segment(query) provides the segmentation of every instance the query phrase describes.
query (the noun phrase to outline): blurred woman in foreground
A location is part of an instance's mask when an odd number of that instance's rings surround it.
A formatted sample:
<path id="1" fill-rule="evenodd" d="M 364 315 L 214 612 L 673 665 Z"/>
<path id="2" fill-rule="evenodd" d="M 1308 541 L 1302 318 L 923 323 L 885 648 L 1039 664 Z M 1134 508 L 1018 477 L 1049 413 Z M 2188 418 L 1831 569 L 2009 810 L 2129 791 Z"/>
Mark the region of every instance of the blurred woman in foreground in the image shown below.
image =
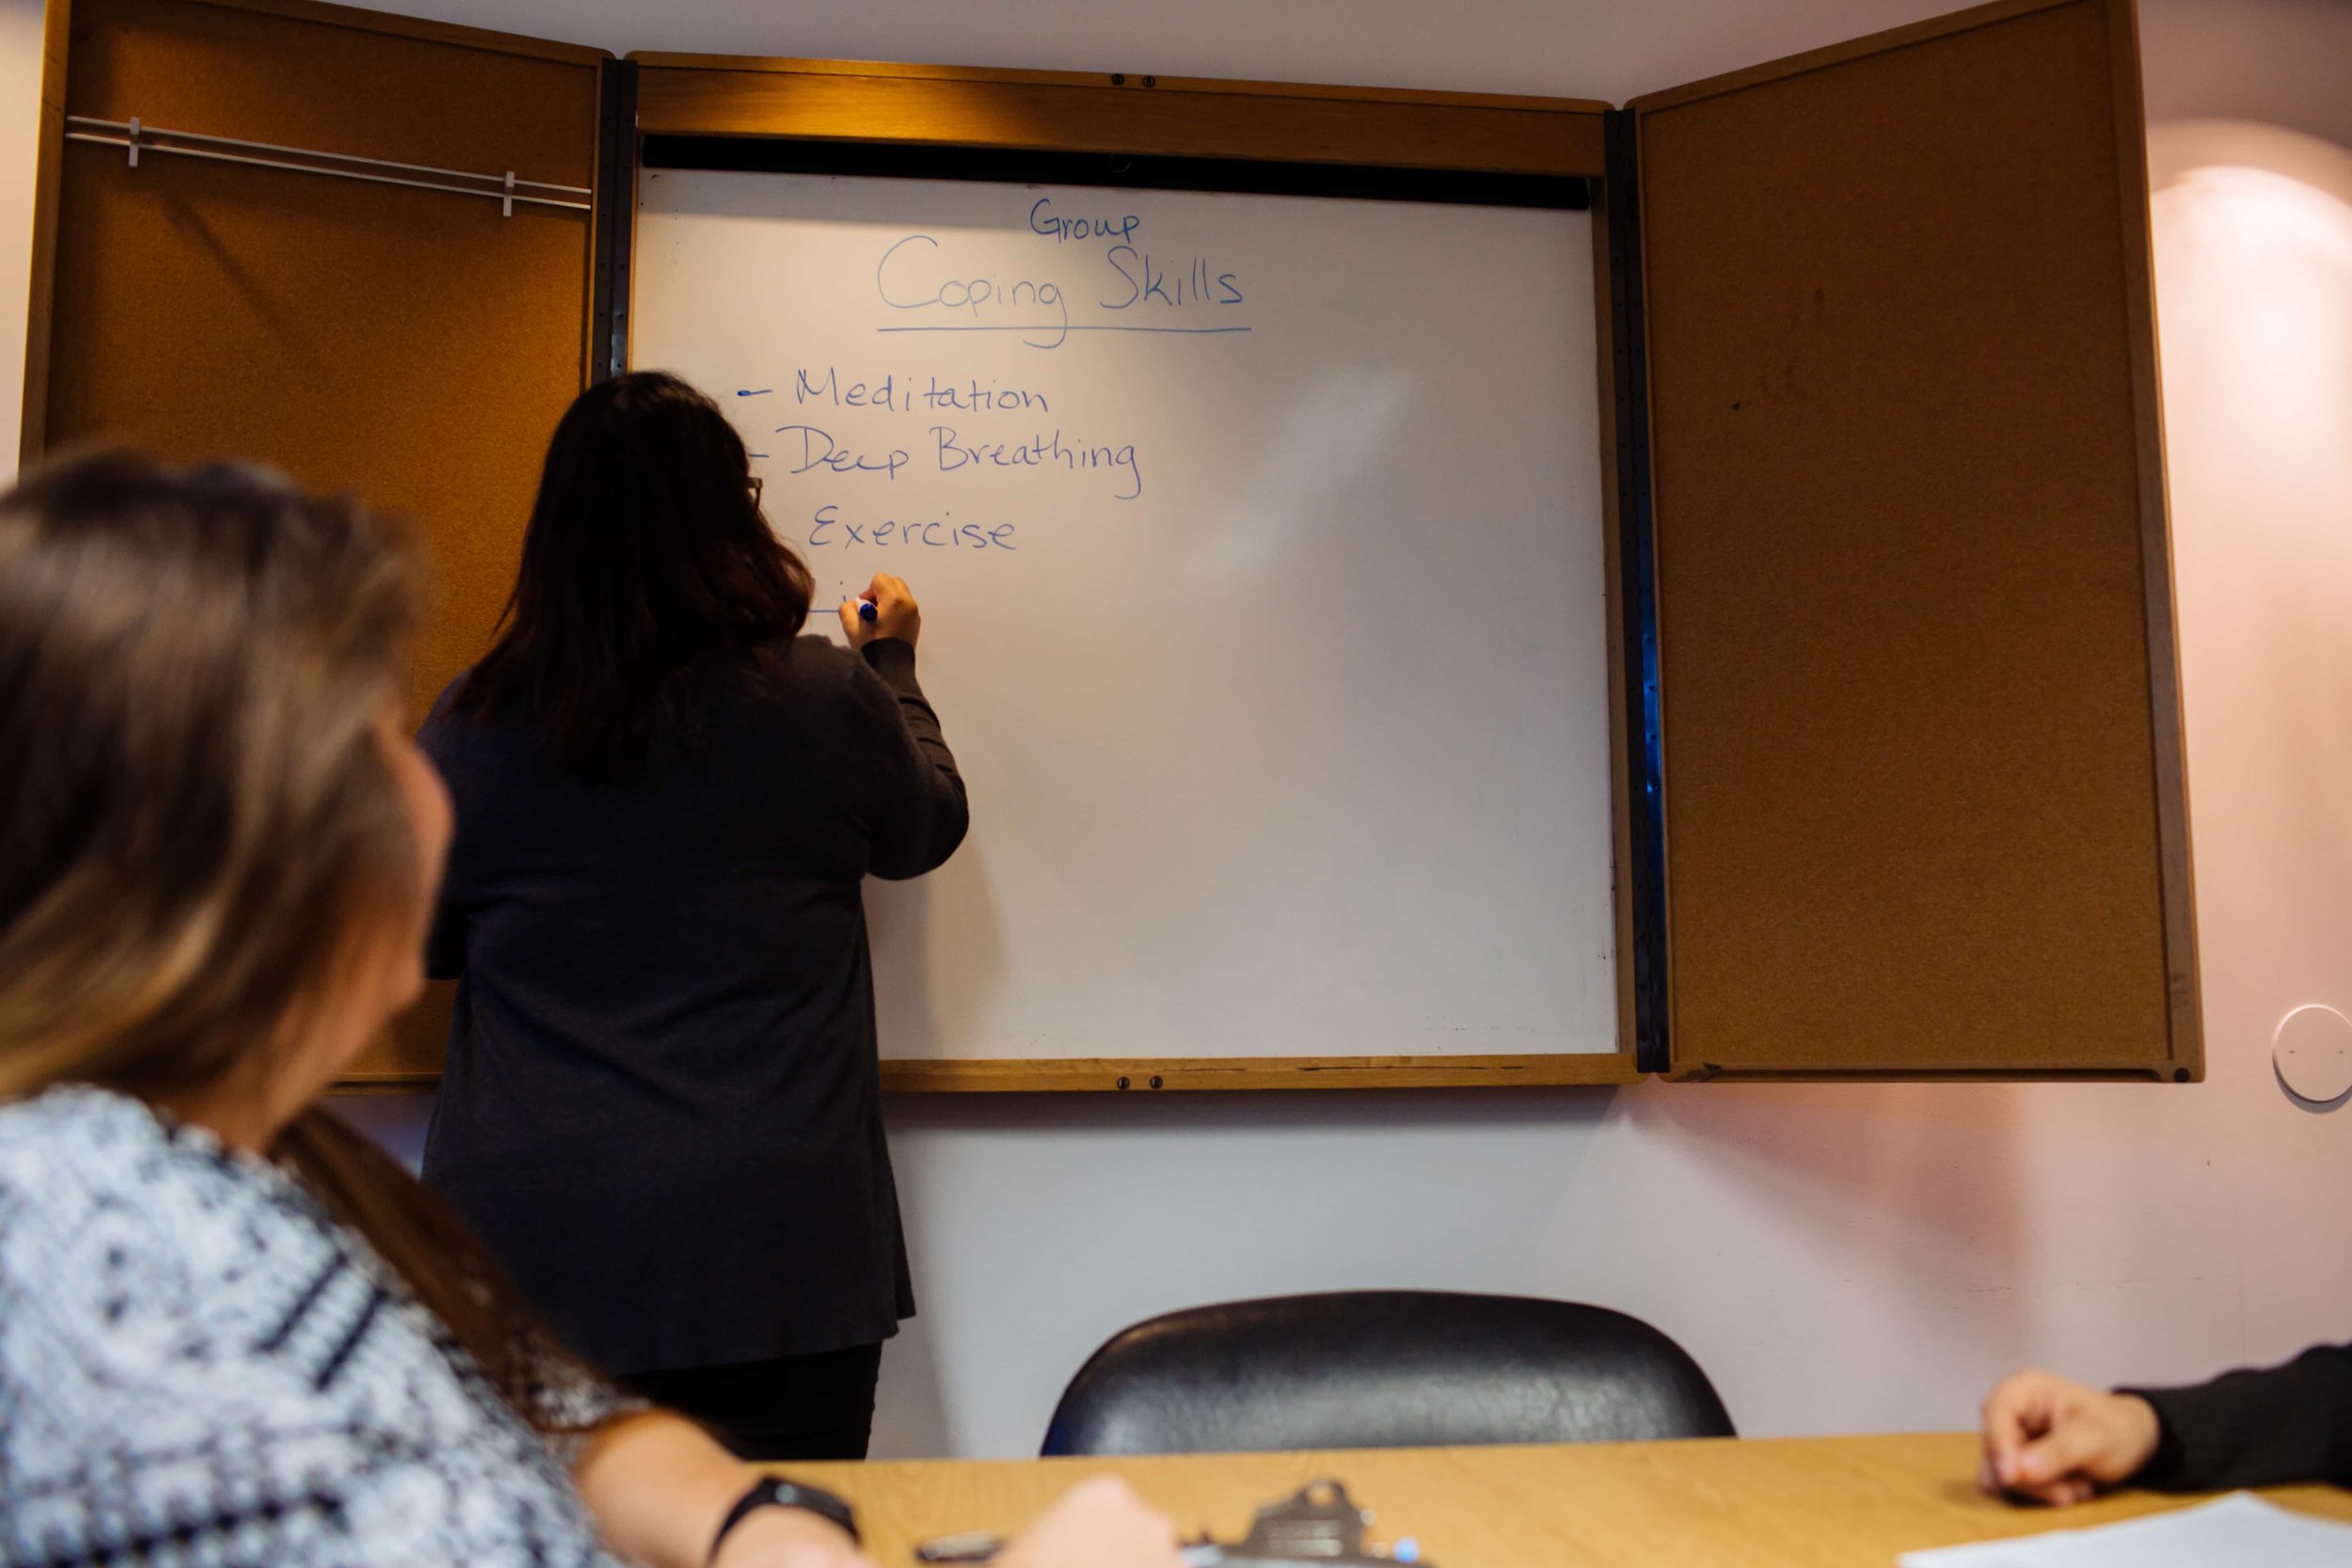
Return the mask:
<path id="1" fill-rule="evenodd" d="M 316 500 L 246 470 L 177 473 L 115 455 L 53 467 L 0 499 L 0 1562 L 353 1565 L 652 1564 L 843 1568 L 866 1562 L 823 1495 L 775 1487 L 685 1419 L 621 1398 L 556 1343 L 469 1236 L 414 1180 L 315 1104 L 326 1085 L 421 985 L 421 946 L 451 829 L 448 797 L 405 733 L 400 653 L 416 613 L 418 564 L 395 533 L 350 502 Z M 1028 1568 L 1175 1564 L 1169 1528 L 1120 1491 L 1076 1493 L 1000 1560 Z"/>

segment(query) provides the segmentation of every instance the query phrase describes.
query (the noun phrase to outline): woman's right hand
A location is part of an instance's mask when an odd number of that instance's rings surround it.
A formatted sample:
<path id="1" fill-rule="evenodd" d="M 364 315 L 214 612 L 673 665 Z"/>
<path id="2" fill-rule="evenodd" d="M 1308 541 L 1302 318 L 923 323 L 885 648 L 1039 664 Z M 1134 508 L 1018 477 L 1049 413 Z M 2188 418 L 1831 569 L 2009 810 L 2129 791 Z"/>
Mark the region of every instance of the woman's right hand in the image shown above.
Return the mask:
<path id="1" fill-rule="evenodd" d="M 893 637 L 913 645 L 917 641 L 921 618 L 918 605 L 905 580 L 890 574 L 876 574 L 863 596 L 844 600 L 837 610 L 850 648 L 856 651 L 871 641 Z M 865 619 L 859 607 L 868 601 L 876 607 L 876 618 L 870 622 Z"/>
<path id="2" fill-rule="evenodd" d="M 1181 1568 L 1177 1536 L 1170 1520 L 1143 1502 L 1123 1480 L 1102 1476 L 1078 1484 L 992 1560 L 1000 1568 Z"/>
<path id="3" fill-rule="evenodd" d="M 1982 1410 L 1984 1455 L 1979 1481 L 1986 1492 L 2021 1495 L 2057 1507 L 2078 1503 L 2139 1473 L 2154 1455 L 2161 1439 L 2161 1425 L 2153 1406 L 2138 1396 L 2105 1392 L 2044 1372 L 2026 1370 L 2006 1380 L 1987 1398 Z"/>

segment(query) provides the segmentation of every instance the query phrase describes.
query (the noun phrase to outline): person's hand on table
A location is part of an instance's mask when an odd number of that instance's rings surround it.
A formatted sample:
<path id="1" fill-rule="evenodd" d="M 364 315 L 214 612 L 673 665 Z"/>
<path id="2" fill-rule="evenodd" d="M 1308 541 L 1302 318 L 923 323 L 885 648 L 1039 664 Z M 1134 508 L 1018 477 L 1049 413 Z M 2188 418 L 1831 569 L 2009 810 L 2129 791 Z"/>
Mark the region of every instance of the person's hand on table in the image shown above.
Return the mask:
<path id="1" fill-rule="evenodd" d="M 1102 1476 L 1077 1485 L 993 1558 L 994 1568 L 1181 1568 L 1177 1536 L 1171 1521 L 1143 1502 L 1123 1480 Z"/>
<path id="2" fill-rule="evenodd" d="M 872 1559 L 859 1549 L 843 1529 L 815 1513 L 798 1509 L 766 1508 L 747 1515 L 726 1536 L 709 1568 L 879 1568 Z"/>
<path id="3" fill-rule="evenodd" d="M 2130 1480 L 2154 1457 L 2162 1431 L 2154 1407 L 2137 1396 L 2101 1391 L 2046 1372 L 2026 1371 L 2011 1376 L 1994 1390 L 1982 1407 L 1983 1454 L 1979 1484 L 1988 1493 L 2018 1495 L 2055 1506 L 2072 1505 Z"/>

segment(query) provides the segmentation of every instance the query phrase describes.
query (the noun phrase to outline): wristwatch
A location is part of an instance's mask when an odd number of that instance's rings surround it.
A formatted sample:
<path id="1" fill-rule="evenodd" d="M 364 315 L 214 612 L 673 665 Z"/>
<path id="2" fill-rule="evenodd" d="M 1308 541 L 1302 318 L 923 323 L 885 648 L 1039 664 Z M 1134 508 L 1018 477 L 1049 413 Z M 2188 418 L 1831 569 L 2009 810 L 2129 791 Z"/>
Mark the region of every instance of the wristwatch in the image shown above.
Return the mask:
<path id="1" fill-rule="evenodd" d="M 804 1510 L 822 1517 L 844 1530 L 854 1543 L 862 1543 L 852 1508 L 843 1499 L 829 1492 L 777 1478 L 766 1478 L 755 1483 L 729 1510 L 715 1533 L 706 1561 L 714 1563 L 728 1535 L 748 1516 L 762 1509 L 771 1507 Z"/>

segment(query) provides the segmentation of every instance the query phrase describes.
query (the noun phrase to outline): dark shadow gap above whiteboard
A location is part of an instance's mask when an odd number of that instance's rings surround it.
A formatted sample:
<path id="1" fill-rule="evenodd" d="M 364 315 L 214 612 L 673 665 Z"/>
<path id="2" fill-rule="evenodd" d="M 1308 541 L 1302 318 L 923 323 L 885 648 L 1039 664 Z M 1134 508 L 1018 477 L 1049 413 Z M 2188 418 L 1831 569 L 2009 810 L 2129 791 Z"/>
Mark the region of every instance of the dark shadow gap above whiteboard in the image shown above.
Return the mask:
<path id="1" fill-rule="evenodd" d="M 648 135 L 644 140 L 640 166 L 646 168 L 830 174 L 1197 191 L 1578 211 L 1591 208 L 1590 182 L 1582 177 L 1272 161 L 740 136 Z"/>

